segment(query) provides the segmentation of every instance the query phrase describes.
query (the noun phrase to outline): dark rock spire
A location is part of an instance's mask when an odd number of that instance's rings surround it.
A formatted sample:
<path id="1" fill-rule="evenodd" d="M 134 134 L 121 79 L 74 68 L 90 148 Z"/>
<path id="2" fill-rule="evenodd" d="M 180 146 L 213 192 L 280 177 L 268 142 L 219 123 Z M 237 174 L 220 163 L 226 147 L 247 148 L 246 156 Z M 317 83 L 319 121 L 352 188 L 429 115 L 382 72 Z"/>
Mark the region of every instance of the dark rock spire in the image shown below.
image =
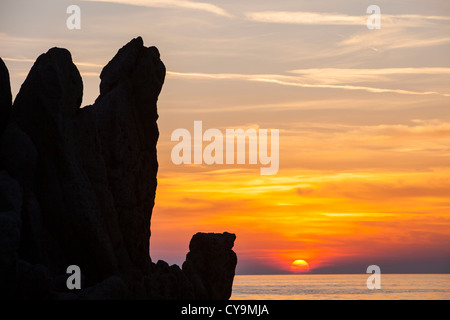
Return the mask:
<path id="1" fill-rule="evenodd" d="M 176 265 L 170 267 L 164 262 L 152 263 L 149 253 L 150 223 L 156 192 L 158 166 L 156 148 L 159 133 L 157 125 L 157 102 L 165 77 L 165 68 L 155 47 L 145 47 L 140 36 L 126 44 L 104 68 L 101 74 L 100 94 L 93 105 L 80 108 L 83 94 L 83 82 L 69 51 L 61 48 L 53 48 L 39 57 L 31 69 L 12 106 L 8 71 L 0 58 L 0 294 L 2 298 L 59 299 L 229 299 L 237 260 L 232 248 L 236 237 L 231 234 L 197 234 L 192 239 L 188 256 L 182 270 Z M 70 291 L 66 286 L 66 268 L 71 265 L 78 265 L 82 273 L 82 290 Z"/>

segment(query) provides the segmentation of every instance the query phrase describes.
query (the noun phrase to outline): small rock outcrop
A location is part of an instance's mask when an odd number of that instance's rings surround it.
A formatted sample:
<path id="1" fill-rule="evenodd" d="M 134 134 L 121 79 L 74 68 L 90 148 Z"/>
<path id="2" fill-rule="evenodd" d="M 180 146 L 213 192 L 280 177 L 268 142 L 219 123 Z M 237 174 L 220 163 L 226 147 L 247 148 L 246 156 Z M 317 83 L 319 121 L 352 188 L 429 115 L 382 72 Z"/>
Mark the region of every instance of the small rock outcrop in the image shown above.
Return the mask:
<path id="1" fill-rule="evenodd" d="M 150 222 L 156 193 L 158 164 L 156 147 L 159 135 L 157 123 L 157 102 L 165 77 L 165 68 L 156 47 L 145 47 L 140 36 L 127 43 L 104 68 L 101 73 L 100 94 L 93 105 L 81 107 L 84 83 L 67 49 L 54 48 L 37 58 L 12 105 L 8 70 L 0 58 L 0 298 L 19 299 L 229 299 L 237 260 L 232 248 L 236 237 L 232 234 L 195 234 L 191 241 L 190 250 L 182 269 L 175 265 L 171 266 L 162 261 L 152 262 L 149 254 Z M 79 265 L 82 275 L 82 289 L 69 291 L 66 284 L 68 276 L 66 268 L 71 265 Z"/>
<path id="2" fill-rule="evenodd" d="M 237 263 L 237 256 L 232 250 L 236 236 L 226 232 L 222 234 L 206 233 L 198 233 L 193 236 L 190 242 L 189 248 L 190 250 L 182 267 L 185 273 L 194 285 L 195 295 L 201 299 L 223 299 L 223 297 L 231 297 L 232 284 L 235 273 L 235 267 Z"/>

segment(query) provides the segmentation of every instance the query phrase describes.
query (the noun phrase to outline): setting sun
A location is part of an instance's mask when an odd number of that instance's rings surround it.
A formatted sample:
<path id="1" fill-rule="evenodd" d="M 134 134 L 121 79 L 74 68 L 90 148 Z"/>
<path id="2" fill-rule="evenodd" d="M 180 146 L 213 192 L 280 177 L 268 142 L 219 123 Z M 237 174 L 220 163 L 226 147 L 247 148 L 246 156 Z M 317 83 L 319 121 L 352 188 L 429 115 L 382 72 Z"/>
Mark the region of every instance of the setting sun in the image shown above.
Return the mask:
<path id="1" fill-rule="evenodd" d="M 308 272 L 309 270 L 309 264 L 304 260 L 295 260 L 291 265 L 291 270 L 295 272 Z"/>

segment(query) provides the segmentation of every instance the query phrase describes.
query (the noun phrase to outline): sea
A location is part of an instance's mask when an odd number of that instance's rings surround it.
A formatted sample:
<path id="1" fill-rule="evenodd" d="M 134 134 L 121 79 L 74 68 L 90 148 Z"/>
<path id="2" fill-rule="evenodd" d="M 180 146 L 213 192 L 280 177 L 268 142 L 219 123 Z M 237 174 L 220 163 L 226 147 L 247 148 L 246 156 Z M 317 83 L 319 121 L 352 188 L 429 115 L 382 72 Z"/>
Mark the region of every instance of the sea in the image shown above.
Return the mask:
<path id="1" fill-rule="evenodd" d="M 370 274 L 330 274 L 326 275 L 314 274 L 293 274 L 291 275 L 235 275 L 233 286 L 231 300 L 450 300 L 450 274 L 380 274 L 380 289 L 369 289 L 366 283 Z"/>

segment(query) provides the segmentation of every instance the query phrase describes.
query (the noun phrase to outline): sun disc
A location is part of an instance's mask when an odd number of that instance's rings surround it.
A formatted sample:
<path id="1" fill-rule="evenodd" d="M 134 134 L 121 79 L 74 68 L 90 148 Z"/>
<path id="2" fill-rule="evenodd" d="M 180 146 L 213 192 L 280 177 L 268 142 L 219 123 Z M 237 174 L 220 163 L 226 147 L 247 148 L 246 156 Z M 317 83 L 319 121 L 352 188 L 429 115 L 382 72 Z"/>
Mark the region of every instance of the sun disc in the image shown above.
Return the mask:
<path id="1" fill-rule="evenodd" d="M 298 259 L 300 260 L 295 260 L 291 265 L 291 270 L 295 272 L 308 272 L 309 270 L 309 264 L 304 260 L 302 260 Z"/>

